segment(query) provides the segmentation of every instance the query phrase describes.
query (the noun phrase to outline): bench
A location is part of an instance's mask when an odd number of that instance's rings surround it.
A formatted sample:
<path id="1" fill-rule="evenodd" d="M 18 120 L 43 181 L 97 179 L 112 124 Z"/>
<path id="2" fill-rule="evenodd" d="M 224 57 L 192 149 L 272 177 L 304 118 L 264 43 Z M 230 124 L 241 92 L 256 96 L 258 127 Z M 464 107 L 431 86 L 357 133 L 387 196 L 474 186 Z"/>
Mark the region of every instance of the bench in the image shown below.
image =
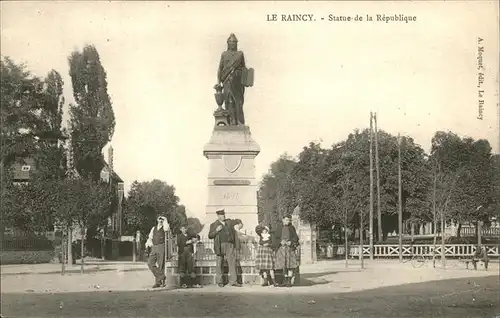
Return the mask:
<path id="1" fill-rule="evenodd" d="M 486 272 L 488 269 L 488 260 L 480 259 L 468 258 L 464 258 L 466 259 L 459 259 L 459 262 L 465 263 L 466 267 L 466 269 L 469 269 L 469 263 L 472 263 L 475 270 L 477 270 L 477 264 L 478 262 L 482 262 L 484 264 Z"/>

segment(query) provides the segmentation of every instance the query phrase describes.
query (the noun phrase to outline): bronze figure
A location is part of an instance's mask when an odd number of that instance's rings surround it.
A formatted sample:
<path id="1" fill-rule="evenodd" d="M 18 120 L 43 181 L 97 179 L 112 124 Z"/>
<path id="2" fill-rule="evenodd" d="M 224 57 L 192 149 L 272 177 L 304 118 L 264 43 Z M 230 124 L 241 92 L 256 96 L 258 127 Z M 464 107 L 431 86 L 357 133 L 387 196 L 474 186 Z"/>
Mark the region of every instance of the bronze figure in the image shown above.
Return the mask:
<path id="1" fill-rule="evenodd" d="M 215 97 L 219 107 L 218 111 L 221 111 L 222 100 L 229 118 L 228 125 L 245 125 L 245 120 L 243 108 L 244 100 L 245 87 L 249 87 L 253 86 L 253 70 L 246 67 L 244 55 L 243 51 L 238 51 L 237 46 L 238 41 L 233 32 L 227 40 L 228 49 L 222 53 L 217 76 L 218 82 L 214 87 L 216 91 Z"/>

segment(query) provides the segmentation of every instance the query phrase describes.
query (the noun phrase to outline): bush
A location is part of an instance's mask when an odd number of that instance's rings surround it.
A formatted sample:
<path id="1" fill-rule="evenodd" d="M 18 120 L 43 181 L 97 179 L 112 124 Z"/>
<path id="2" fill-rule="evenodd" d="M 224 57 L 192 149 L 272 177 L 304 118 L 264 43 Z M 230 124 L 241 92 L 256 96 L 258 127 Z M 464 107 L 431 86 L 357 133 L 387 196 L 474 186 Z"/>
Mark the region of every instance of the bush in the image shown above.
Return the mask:
<path id="1" fill-rule="evenodd" d="M 47 238 L 43 236 L 14 236 L 10 237 L 6 236 L 8 237 L 4 237 L 1 243 L 2 251 L 42 251 L 53 250 L 54 246 L 52 241 Z"/>
<path id="2" fill-rule="evenodd" d="M 1 265 L 14 264 L 35 264 L 50 263 L 54 257 L 54 251 L 50 250 L 40 251 L 3 251 L 3 249 L 0 253 Z"/>

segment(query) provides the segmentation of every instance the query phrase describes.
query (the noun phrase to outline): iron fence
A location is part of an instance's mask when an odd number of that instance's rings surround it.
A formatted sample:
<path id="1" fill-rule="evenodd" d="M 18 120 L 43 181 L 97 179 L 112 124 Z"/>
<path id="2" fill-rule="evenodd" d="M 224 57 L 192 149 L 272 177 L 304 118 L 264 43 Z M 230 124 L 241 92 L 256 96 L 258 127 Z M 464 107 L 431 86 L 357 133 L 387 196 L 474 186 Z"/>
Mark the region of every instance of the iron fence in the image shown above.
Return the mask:
<path id="1" fill-rule="evenodd" d="M 243 236 L 239 238 L 239 248 L 236 249 L 236 256 L 237 260 L 244 261 L 250 261 L 255 260 L 256 251 L 258 246 L 258 242 L 252 237 L 248 236 Z M 200 261 L 212 261 L 216 260 L 216 256 L 214 250 L 214 240 L 206 238 L 201 238 L 194 246 L 194 254 L 195 260 Z M 169 237 L 167 240 L 167 260 L 177 260 L 178 256 L 178 249 L 177 244 L 176 237 Z"/>

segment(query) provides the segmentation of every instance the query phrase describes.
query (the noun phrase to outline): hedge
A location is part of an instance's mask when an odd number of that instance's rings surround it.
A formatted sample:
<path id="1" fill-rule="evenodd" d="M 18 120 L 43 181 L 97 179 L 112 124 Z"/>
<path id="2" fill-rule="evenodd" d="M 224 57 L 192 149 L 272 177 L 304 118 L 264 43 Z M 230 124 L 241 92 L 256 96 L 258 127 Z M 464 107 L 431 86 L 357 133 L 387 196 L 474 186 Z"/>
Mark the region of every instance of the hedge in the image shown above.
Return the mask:
<path id="1" fill-rule="evenodd" d="M 11 237 L 7 236 L 2 239 L 1 244 L 2 251 L 42 251 L 53 250 L 54 248 L 53 242 L 47 238 L 43 236 L 34 236 L 28 237 L 24 236 L 18 237 Z"/>

